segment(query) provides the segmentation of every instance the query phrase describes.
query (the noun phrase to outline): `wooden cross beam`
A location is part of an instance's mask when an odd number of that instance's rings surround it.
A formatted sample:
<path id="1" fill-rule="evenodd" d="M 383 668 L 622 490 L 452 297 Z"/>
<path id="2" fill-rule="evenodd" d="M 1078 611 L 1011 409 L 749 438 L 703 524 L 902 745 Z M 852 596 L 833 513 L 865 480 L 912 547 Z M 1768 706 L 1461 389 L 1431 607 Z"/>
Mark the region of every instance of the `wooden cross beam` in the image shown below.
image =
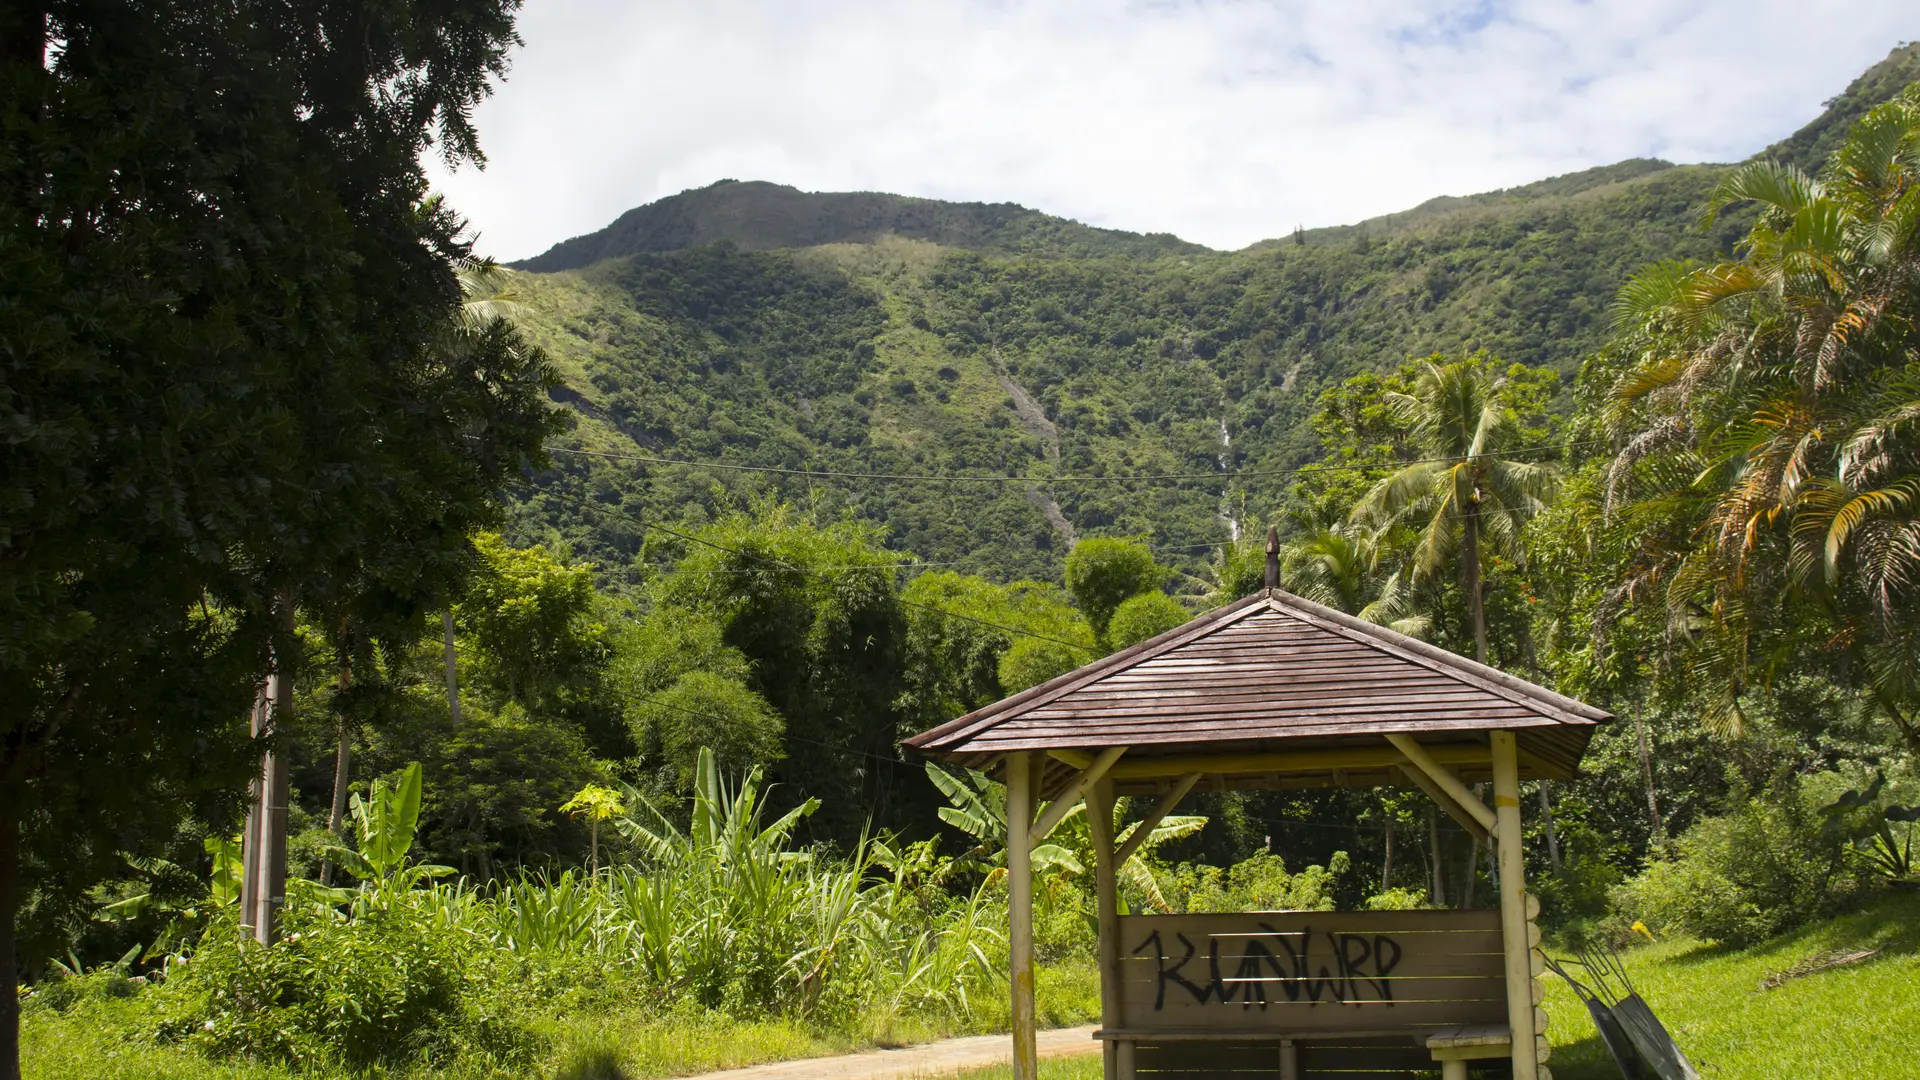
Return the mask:
<path id="1" fill-rule="evenodd" d="M 1494 834 L 1496 827 L 1495 814 L 1456 777 L 1439 763 L 1429 751 L 1413 738 L 1405 734 L 1389 733 L 1384 736 L 1405 758 L 1407 762 L 1448 796 L 1461 809 L 1472 815 L 1485 834 Z M 1414 776 L 1414 770 L 1407 770 L 1410 776 Z"/>
<path id="2" fill-rule="evenodd" d="M 1190 773 L 1179 778 L 1171 790 L 1139 824 L 1115 853 L 1114 862 L 1116 867 L 1123 865 L 1139 848 L 1167 814 L 1171 812 L 1200 779 L 1202 774 Z"/>
<path id="3" fill-rule="evenodd" d="M 1036 844 L 1043 840 L 1081 799 L 1088 786 L 1104 777 L 1124 752 L 1126 747 L 1112 747 L 1102 751 L 1087 764 L 1058 798 L 1052 801 L 1033 827 L 1030 841 Z"/>

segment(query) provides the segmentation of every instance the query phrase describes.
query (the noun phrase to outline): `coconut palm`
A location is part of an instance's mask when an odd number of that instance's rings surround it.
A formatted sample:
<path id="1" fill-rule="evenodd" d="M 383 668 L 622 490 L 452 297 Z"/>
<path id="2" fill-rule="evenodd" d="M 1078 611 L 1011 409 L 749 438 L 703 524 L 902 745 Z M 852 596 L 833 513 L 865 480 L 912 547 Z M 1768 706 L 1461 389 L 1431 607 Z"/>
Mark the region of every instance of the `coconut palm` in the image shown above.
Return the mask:
<path id="1" fill-rule="evenodd" d="M 1409 430 L 1422 458 L 1376 484 L 1354 507 L 1352 520 L 1380 530 L 1409 526 L 1418 532 L 1412 548 L 1410 584 L 1419 584 L 1454 563 L 1467 604 L 1478 660 L 1488 659 L 1481 561 L 1493 553 L 1519 558 L 1519 537 L 1525 521 L 1542 507 L 1555 488 L 1555 474 L 1549 466 L 1502 457 L 1512 445 L 1519 426 L 1506 398 L 1507 380 L 1485 356 L 1449 363 L 1433 358 L 1420 367 L 1411 393 L 1388 393 L 1386 399 L 1398 422 Z"/>
<path id="2" fill-rule="evenodd" d="M 1430 629 L 1430 619 L 1416 610 L 1410 576 L 1404 568 L 1386 568 L 1408 538 L 1405 529 L 1376 531 L 1349 525 L 1320 527 L 1286 544 L 1281 550 L 1280 581 L 1289 592 L 1418 638 Z"/>

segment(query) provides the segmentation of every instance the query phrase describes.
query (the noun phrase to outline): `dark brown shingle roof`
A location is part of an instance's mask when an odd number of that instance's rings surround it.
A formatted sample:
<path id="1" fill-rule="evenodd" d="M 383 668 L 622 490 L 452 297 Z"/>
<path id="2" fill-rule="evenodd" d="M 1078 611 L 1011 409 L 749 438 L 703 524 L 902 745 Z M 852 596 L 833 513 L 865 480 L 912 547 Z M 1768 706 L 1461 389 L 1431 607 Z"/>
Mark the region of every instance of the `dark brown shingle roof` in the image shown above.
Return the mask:
<path id="1" fill-rule="evenodd" d="M 1275 589 L 1216 610 L 1172 631 L 906 740 L 912 750 L 980 767 L 1009 750 L 1086 751 L 1125 745 L 1132 771 L 1141 770 L 1144 757 L 1383 749 L 1385 733 L 1407 733 L 1435 746 L 1484 746 L 1489 729 L 1516 730 L 1523 754 L 1523 776 L 1573 776 L 1594 725 L 1610 719 L 1610 714 L 1473 661 Z M 1226 786 L 1318 786 L 1322 783 L 1395 782 L 1389 766 L 1290 782 L 1277 775 L 1219 779 Z"/>

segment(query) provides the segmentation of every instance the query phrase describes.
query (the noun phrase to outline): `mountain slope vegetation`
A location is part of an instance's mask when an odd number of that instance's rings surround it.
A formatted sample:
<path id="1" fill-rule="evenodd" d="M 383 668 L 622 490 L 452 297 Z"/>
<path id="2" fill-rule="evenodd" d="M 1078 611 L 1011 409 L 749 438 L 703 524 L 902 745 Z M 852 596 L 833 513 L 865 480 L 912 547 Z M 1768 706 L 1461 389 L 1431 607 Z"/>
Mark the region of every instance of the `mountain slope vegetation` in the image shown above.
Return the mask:
<path id="1" fill-rule="evenodd" d="M 522 324 L 560 363 L 573 426 L 555 463 L 520 499 L 514 535 L 521 541 L 561 539 L 611 573 L 642 560 L 647 521 L 697 523 L 757 495 L 777 494 L 827 516 L 850 515 L 882 525 L 896 549 L 996 579 L 1058 578 L 1064 551 L 1082 534 L 1143 536 L 1175 568 L 1194 571 L 1214 546 L 1274 512 L 1297 469 L 1321 456 L 1307 421 L 1319 392 L 1359 372 L 1389 369 L 1412 356 L 1485 350 L 1506 361 L 1549 366 L 1569 380 L 1610 330 L 1609 303 L 1633 270 L 1656 261 L 1723 259 L 1751 222 L 1735 214 L 1703 226 L 1705 196 L 1730 167 L 1633 160 L 1495 193 L 1433 200 L 1407 212 L 1218 253 L 1171 238 L 1102 231 L 1009 205 L 955 204 L 877 194 L 813 195 L 770 184 L 726 181 L 630 211 L 601 232 L 567 241 L 521 266 Z M 1862 112 L 1920 75 L 1920 49 L 1904 45 L 1853 83 L 1820 117 L 1765 153 L 1815 162 Z M 865 476 L 798 475 L 636 460 L 635 456 Z M 888 479 L 933 475 L 1005 479 Z"/>

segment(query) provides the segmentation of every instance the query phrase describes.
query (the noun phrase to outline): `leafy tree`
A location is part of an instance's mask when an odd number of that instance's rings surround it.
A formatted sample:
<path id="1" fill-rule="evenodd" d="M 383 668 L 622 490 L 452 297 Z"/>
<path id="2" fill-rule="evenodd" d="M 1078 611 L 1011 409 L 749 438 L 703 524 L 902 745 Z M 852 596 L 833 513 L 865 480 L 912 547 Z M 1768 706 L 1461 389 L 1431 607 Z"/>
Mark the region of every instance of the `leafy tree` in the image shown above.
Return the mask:
<path id="1" fill-rule="evenodd" d="M 568 565 L 541 547 L 513 548 L 494 533 L 481 533 L 473 541 L 481 565 L 458 608 L 457 621 L 476 655 L 482 679 L 502 699 L 537 708 L 555 701 L 563 689 L 589 678 L 604 663 L 607 629 L 595 616 L 592 566 L 582 563 Z"/>
<path id="2" fill-rule="evenodd" d="M 420 844 L 430 861 L 454 866 L 464 875 L 484 880 L 504 875 L 518 867 L 577 862 L 589 844 L 587 833 L 555 810 L 585 784 L 606 779 L 582 735 L 571 725 L 535 717 L 511 702 L 496 712 L 476 707 L 456 730 L 424 728 L 434 734 L 420 738 L 421 728 L 388 730 L 368 758 L 372 761 L 390 760 L 399 753 L 421 758 L 425 783 Z"/>
<path id="3" fill-rule="evenodd" d="M 1526 376 L 1526 368 L 1502 372 L 1490 357 L 1479 355 L 1449 364 L 1434 356 L 1420 364 L 1410 392 L 1386 394 L 1387 402 L 1422 458 L 1376 484 L 1353 509 L 1354 520 L 1381 528 L 1409 523 L 1420 531 L 1412 556 L 1416 577 L 1430 576 L 1455 562 L 1478 660 L 1487 661 L 1487 623 L 1483 585 L 1483 561 L 1492 554 L 1518 554 L 1524 522 L 1552 496 L 1555 473 L 1542 464 L 1500 456 L 1518 445 L 1523 425 L 1512 386 Z"/>
<path id="4" fill-rule="evenodd" d="M 482 0 L 451 10 L 404 3 L 373 10 L 320 0 L 290 6 L 165 4 L 129 8 L 49 2 L 7 6 L 0 24 L 0 328 L 8 365 L 0 422 L 11 433 L 0 479 L 7 556 L 0 565 L 7 643 L 0 651 L 0 965 L 14 969 L 12 913 L 23 894 L 53 915 L 126 851 L 149 850 L 189 808 L 226 821 L 247 772 L 246 700 L 272 649 L 283 675 L 293 673 L 285 616 L 309 598 L 346 592 L 328 582 L 367 581 L 353 592 L 413 605 L 452 588 L 465 570 L 466 537 L 548 431 L 545 360 L 497 323 L 457 355 L 444 346 L 460 298 L 454 270 L 467 253 L 462 224 L 446 207 L 425 200 L 421 154 L 436 147 L 450 163 L 480 160 L 468 115 L 504 69 L 515 4 Z M 15 997 L 0 1002 L 0 1077 L 17 1076 Z"/>
<path id="5" fill-rule="evenodd" d="M 1002 585 L 947 570 L 917 575 L 902 592 L 908 608 L 910 662 L 901 702 L 909 727 L 920 730 L 959 716 L 1080 666 L 1096 655 L 1092 629 L 1058 586 L 1026 581 Z"/>
<path id="6" fill-rule="evenodd" d="M 1098 537 L 1082 540 L 1067 557 L 1065 576 L 1066 585 L 1097 635 L 1105 640 L 1110 620 L 1121 604 L 1130 598 L 1158 588 L 1167 576 L 1165 570 L 1157 564 L 1151 552 L 1139 542 L 1117 538 Z"/>
<path id="7" fill-rule="evenodd" d="M 896 555 L 884 549 L 872 528 L 848 520 L 821 527 L 782 504 L 760 504 L 750 511 L 734 511 L 703 530 L 675 571 L 660 582 L 658 603 L 702 612 L 723 627 L 723 640 L 752 662 L 748 685 L 786 719 L 784 758 L 774 772 L 785 788 L 821 797 L 827 809 L 815 826 L 833 836 L 852 841 L 870 817 L 889 821 L 891 793 L 901 767 L 894 744 L 901 735 L 896 701 L 904 684 L 906 622 L 895 580 Z"/>
<path id="8" fill-rule="evenodd" d="M 675 782 L 674 790 L 692 783 L 699 753 L 710 753 L 727 771 L 738 772 L 777 761 L 784 754 L 785 721 L 761 696 L 743 683 L 712 671 L 687 671 L 656 693 L 629 703 L 629 722 L 633 727 L 636 743 L 657 757 Z"/>
<path id="9" fill-rule="evenodd" d="M 1109 641 L 1115 649 L 1124 649 L 1188 622 L 1192 616 L 1181 604 L 1157 588 L 1128 598 L 1116 608 L 1108 627 Z"/>

